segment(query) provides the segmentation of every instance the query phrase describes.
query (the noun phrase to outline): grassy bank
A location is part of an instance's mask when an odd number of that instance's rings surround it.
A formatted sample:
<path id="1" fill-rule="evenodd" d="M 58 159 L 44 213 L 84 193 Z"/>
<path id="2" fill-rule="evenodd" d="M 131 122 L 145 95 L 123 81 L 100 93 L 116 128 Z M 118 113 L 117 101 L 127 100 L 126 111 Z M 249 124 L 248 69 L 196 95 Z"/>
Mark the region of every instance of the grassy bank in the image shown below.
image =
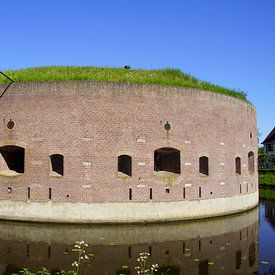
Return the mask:
<path id="1" fill-rule="evenodd" d="M 268 172 L 264 173 L 260 171 L 259 172 L 259 183 L 260 185 L 264 185 L 268 184 L 269 185 L 275 185 L 275 173 L 273 172 Z"/>
<path id="2" fill-rule="evenodd" d="M 265 189 L 260 189 L 259 192 L 260 199 L 271 200 L 275 200 L 275 190 Z"/>
<path id="3" fill-rule="evenodd" d="M 150 84 L 157 84 L 171 86 L 177 86 L 193 88 L 224 94 L 247 101 L 246 94 L 241 91 L 229 89 L 224 87 L 200 80 L 188 74 L 186 74 L 177 69 L 148 70 L 136 69 L 110 68 L 86 67 L 62 66 L 50 66 L 48 67 L 38 67 L 9 71 L 5 71 L 6 74 L 16 82 L 30 82 L 53 81 L 76 80 L 89 80 L 100 81 L 123 82 L 141 83 Z M 4 77 L 0 77 L 0 83 L 6 83 L 7 81 Z"/>

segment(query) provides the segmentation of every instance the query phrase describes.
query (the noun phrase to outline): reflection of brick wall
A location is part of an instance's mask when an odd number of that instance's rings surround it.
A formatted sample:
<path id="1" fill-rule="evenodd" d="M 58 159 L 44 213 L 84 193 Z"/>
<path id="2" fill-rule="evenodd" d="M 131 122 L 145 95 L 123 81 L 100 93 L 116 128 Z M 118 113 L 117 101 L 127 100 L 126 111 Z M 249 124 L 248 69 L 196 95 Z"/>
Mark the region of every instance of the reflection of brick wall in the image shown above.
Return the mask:
<path id="1" fill-rule="evenodd" d="M 149 191 L 152 187 L 153 201 L 183 200 L 183 188 L 185 188 L 185 200 L 198 199 L 201 186 L 201 199 L 223 197 L 238 195 L 241 187 L 243 195 L 257 190 L 257 172 L 249 175 L 247 165 L 247 153 L 252 150 L 257 155 L 257 139 L 256 114 L 253 106 L 243 101 L 215 93 L 154 85 L 107 83 L 101 83 L 86 81 L 69 81 L 65 82 L 39 83 L 17 83 L 12 85 L 0 102 L 2 125 L 0 129 L 0 146 L 10 144 L 25 147 L 25 174 L 15 177 L 0 177 L 0 199 L 27 200 L 27 187 L 31 189 L 31 201 L 47 201 L 49 188 L 52 188 L 52 202 L 58 202 L 129 202 L 129 188 L 132 188 L 132 201 L 149 201 Z M 161 147 L 174 147 L 181 151 L 181 174 L 177 177 L 162 177 L 154 174 L 154 150 Z M 132 155 L 132 177 L 128 179 L 118 177 L 117 168 L 117 157 L 121 154 Z M 50 162 L 48 157 L 52 154 L 64 154 L 64 178 L 50 178 Z M 199 156 L 209 156 L 209 176 L 199 174 Z M 235 175 L 235 160 L 237 156 L 241 157 L 242 165 L 242 175 Z M 5 125 L 11 118 L 15 123 L 15 127 L 10 130 Z M 172 126 L 168 135 L 163 127 L 167 120 Z M 12 187 L 12 193 L 7 193 L 7 187 Z M 165 192 L 168 184 L 170 192 Z"/>
<path id="2" fill-rule="evenodd" d="M 103 245 L 90 243 L 88 252 L 92 251 L 94 255 L 90 265 L 82 265 L 82 274 L 114 274 L 121 269 L 121 265 L 127 265 L 132 270 L 131 274 L 135 274 L 134 269 L 137 264 L 136 260 L 140 252 L 150 252 L 152 256 L 150 258 L 149 263 L 158 263 L 161 268 L 170 267 L 174 267 L 182 273 L 178 274 L 200 274 L 199 269 L 208 269 L 210 274 L 251 274 L 258 269 L 258 248 L 257 244 L 258 236 L 258 222 L 236 231 L 215 236 L 173 241 L 158 242 L 139 244 L 117 245 L 107 244 L 102 240 Z M 49 243 L 41 242 L 31 242 L 12 240 L 0 239 L 0 273 L 5 275 L 4 270 L 11 270 L 12 266 L 20 268 L 27 267 L 34 271 L 44 266 L 51 270 L 56 270 L 61 269 L 70 270 L 74 258 L 71 252 L 67 253 L 72 247 L 72 243 L 62 243 L 61 239 L 59 243 L 52 242 L 49 238 Z M 236 259 L 236 255 L 241 255 L 241 259 Z M 240 262 L 237 267 L 235 263 Z M 203 263 L 209 263 L 204 266 Z"/>

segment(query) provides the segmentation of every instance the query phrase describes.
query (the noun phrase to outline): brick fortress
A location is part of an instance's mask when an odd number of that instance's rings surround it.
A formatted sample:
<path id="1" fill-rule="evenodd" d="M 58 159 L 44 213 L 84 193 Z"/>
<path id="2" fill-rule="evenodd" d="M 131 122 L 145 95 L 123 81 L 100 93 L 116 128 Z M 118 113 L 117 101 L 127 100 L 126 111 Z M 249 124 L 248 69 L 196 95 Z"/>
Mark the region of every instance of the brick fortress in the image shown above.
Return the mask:
<path id="1" fill-rule="evenodd" d="M 59 81 L 61 82 L 13 83 L 0 102 L 2 123 L 0 130 L 0 218 L 5 219 L 53 222 L 106 223 L 167 221 L 201 218 L 235 213 L 252 208 L 258 204 L 257 142 L 256 112 L 253 105 L 242 100 L 217 93 L 179 87 L 171 87 L 155 85 L 84 81 Z"/>

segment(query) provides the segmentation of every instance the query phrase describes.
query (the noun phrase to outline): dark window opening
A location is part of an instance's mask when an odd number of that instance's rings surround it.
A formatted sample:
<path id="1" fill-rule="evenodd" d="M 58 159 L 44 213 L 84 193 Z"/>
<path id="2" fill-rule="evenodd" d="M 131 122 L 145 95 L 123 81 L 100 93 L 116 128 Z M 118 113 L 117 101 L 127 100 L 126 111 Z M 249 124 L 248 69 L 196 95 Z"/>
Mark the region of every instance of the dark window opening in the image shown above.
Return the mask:
<path id="1" fill-rule="evenodd" d="M 201 187 L 199 187 L 199 198 L 201 198 Z"/>
<path id="2" fill-rule="evenodd" d="M 256 246 L 254 242 L 252 242 L 249 247 L 249 267 L 253 267 L 256 261 Z"/>
<path id="3" fill-rule="evenodd" d="M 241 174 L 241 158 L 240 157 L 236 157 L 235 160 L 235 171 L 237 174 Z"/>
<path id="4" fill-rule="evenodd" d="M 166 193 L 169 194 L 170 193 L 170 189 L 166 189 Z"/>
<path id="5" fill-rule="evenodd" d="M 183 250 L 183 254 L 185 254 L 185 242 L 183 242 L 182 248 Z"/>
<path id="6" fill-rule="evenodd" d="M 240 183 L 240 193 L 242 193 L 242 187 Z"/>
<path id="7" fill-rule="evenodd" d="M 250 133 L 250 137 L 252 140 L 252 133 Z"/>
<path id="8" fill-rule="evenodd" d="M 118 172 L 124 173 L 125 174 L 129 176 L 132 176 L 132 160 L 131 156 L 125 155 L 120 155 L 118 158 Z"/>
<path id="9" fill-rule="evenodd" d="M 24 173 L 24 165 L 25 153 L 25 149 L 21 147 L 17 146 L 7 145 L 9 146 L 4 146 L 0 148 L 0 152 L 9 170 L 11 170 L 15 171 L 19 173 Z"/>
<path id="10" fill-rule="evenodd" d="M 241 250 L 237 250 L 239 251 L 236 251 L 236 270 L 239 270 L 241 268 L 242 258 L 242 254 Z"/>
<path id="11" fill-rule="evenodd" d="M 54 154 L 50 156 L 51 163 L 52 169 L 52 171 L 57 173 L 58 174 L 63 176 L 64 174 L 64 156 L 59 154 Z"/>
<path id="12" fill-rule="evenodd" d="M 208 275 L 209 273 L 209 260 L 203 260 L 199 262 L 199 275 Z"/>
<path id="13" fill-rule="evenodd" d="M 199 158 L 199 172 L 205 175 L 209 175 L 209 161 L 208 157 L 204 156 L 203 156 Z"/>
<path id="14" fill-rule="evenodd" d="M 254 164 L 254 154 L 251 150 L 248 154 L 248 169 L 250 173 L 253 173 L 255 169 Z"/>
<path id="15" fill-rule="evenodd" d="M 52 198 L 52 188 L 49 188 L 49 200 L 53 199 Z"/>
<path id="16" fill-rule="evenodd" d="M 181 173 L 180 162 L 180 151 L 174 148 L 166 147 L 162 148 L 161 148 L 154 151 L 154 170 L 157 171 L 164 171 L 171 172 L 179 174 Z"/>
<path id="17" fill-rule="evenodd" d="M 184 187 L 183 189 L 183 198 L 187 197 L 186 196 L 186 192 Z"/>
<path id="18" fill-rule="evenodd" d="M 150 188 L 150 199 L 152 199 L 152 188 Z"/>

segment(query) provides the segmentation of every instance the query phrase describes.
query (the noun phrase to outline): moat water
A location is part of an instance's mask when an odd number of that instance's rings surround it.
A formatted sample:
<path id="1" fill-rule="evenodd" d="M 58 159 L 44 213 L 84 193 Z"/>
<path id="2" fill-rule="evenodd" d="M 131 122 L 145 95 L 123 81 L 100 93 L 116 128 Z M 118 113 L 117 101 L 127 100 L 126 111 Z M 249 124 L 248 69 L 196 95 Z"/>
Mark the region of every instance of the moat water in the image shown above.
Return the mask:
<path id="1" fill-rule="evenodd" d="M 127 274 L 136 274 L 135 268 L 138 264 L 136 260 L 140 252 L 147 252 L 151 254 L 148 260 L 148 266 L 155 263 L 159 264 L 159 270 L 156 274 L 176 275 L 181 274 L 255 274 L 263 274 L 275 266 L 275 202 L 267 201 L 261 201 L 259 207 L 245 213 L 219 218 L 188 222 L 147 225 L 108 225 L 102 226 L 80 225 L 60 225 L 8 222 L 0 221 L 0 274 L 11 274 L 18 271 L 22 268 L 26 267 L 33 271 L 37 271 L 43 267 L 47 267 L 53 274 L 60 270 L 72 270 L 72 263 L 76 258 L 76 254 L 71 251 L 76 240 L 83 240 L 90 245 L 85 249 L 91 260 L 81 265 L 81 274 L 106 275 L 117 275 L 122 273 Z"/>

